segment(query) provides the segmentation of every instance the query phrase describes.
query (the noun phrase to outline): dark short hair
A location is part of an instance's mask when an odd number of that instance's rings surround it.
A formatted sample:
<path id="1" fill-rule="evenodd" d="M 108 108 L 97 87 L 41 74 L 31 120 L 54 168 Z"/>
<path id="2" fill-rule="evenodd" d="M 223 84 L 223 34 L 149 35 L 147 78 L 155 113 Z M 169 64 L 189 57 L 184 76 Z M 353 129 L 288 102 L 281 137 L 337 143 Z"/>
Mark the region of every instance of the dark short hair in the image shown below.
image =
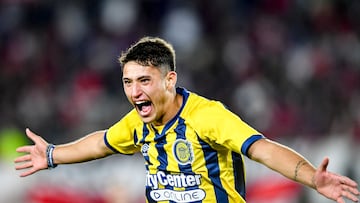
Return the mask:
<path id="1" fill-rule="evenodd" d="M 173 46 L 169 43 L 162 39 L 157 37 L 144 37 L 130 47 L 127 51 L 123 52 L 119 58 L 120 65 L 121 65 L 122 69 L 126 63 L 130 61 L 134 61 L 140 65 L 149 66 L 151 65 L 157 67 L 165 66 L 167 68 L 171 71 L 176 71 L 175 60 L 175 52 Z"/>

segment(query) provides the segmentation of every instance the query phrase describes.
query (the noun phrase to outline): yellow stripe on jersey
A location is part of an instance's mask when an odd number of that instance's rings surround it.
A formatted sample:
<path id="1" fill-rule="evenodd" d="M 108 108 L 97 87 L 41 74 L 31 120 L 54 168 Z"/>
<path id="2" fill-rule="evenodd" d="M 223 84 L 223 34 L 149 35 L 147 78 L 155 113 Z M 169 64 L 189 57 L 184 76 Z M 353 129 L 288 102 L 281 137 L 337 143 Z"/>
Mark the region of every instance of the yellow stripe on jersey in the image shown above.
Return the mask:
<path id="1" fill-rule="evenodd" d="M 205 203 L 222 202 L 237 203 L 245 202 L 245 172 L 242 154 L 246 155 L 249 147 L 257 140 L 264 137 L 259 132 L 249 126 L 237 116 L 225 108 L 220 102 L 212 101 L 190 92 L 182 88 L 177 88 L 177 93 L 183 95 L 184 101 L 182 106 L 177 115 L 164 126 L 160 128 L 143 123 L 135 110 L 128 113 L 124 118 L 108 129 L 104 139 L 108 147 L 119 153 L 130 154 L 141 152 L 145 158 L 146 176 L 146 194 L 147 202 L 201 202 Z"/>

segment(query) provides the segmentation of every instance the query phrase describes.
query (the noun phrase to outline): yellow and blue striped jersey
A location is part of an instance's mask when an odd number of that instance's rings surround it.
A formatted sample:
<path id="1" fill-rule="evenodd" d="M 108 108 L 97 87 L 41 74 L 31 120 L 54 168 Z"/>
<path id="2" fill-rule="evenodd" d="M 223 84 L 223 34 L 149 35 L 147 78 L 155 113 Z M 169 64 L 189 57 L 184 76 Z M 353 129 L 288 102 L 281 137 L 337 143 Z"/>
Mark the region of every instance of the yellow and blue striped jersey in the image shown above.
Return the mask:
<path id="1" fill-rule="evenodd" d="M 142 122 L 135 109 L 131 111 L 118 122 L 109 128 L 104 137 L 106 145 L 116 152 L 126 154 L 133 154 L 140 151 L 145 158 L 146 178 L 146 196 L 147 202 L 170 202 L 235 203 L 245 202 L 245 172 L 242 154 L 246 156 L 248 148 L 257 140 L 265 137 L 241 120 L 238 116 L 228 110 L 219 102 L 204 98 L 183 88 L 177 88 L 177 93 L 183 95 L 183 104 L 177 115 L 164 126 L 154 126 Z"/>

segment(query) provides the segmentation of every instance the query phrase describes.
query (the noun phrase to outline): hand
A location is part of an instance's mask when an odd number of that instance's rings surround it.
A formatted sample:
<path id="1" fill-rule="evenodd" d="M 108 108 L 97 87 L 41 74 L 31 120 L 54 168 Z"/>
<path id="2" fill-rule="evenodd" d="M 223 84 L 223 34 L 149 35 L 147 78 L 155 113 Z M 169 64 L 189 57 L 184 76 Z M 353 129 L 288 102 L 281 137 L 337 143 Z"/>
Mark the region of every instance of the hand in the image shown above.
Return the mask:
<path id="1" fill-rule="evenodd" d="M 26 153 L 26 154 L 19 157 L 14 160 L 15 163 L 19 163 L 21 164 L 15 166 L 15 169 L 18 170 L 29 169 L 19 175 L 22 177 L 24 177 L 32 174 L 40 170 L 46 169 L 48 168 L 46 154 L 46 150 L 48 143 L 42 138 L 31 131 L 27 128 L 26 131 L 27 136 L 34 142 L 34 145 L 24 146 L 17 148 L 16 151 Z"/>
<path id="2" fill-rule="evenodd" d="M 360 193 L 359 193 L 356 182 L 347 177 L 332 173 L 326 170 L 329 163 L 329 159 L 326 157 L 316 171 L 313 178 L 313 182 L 317 191 L 324 196 L 337 202 L 338 203 L 345 203 L 343 196 L 355 202 L 359 201 L 358 197 Z"/>

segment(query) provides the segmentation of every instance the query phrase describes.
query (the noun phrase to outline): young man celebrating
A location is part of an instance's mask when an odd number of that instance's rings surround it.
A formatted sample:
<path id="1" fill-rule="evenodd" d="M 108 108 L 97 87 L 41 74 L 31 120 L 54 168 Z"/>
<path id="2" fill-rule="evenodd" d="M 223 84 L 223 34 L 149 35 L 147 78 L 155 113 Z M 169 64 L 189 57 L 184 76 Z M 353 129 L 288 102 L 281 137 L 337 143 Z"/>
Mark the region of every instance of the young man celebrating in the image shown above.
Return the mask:
<path id="1" fill-rule="evenodd" d="M 245 202 L 245 184 L 243 156 L 244 155 L 293 180 L 317 190 L 322 195 L 339 203 L 344 203 L 344 197 L 357 203 L 359 193 L 356 182 L 346 177 L 327 171 L 328 159 L 324 159 L 320 166 L 316 169 L 304 157 L 285 146 L 270 140 L 247 124 L 217 101 L 210 100 L 182 88 L 176 87 L 177 77 L 175 65 L 175 52 L 170 44 L 159 38 L 144 37 L 122 54 L 119 60 L 122 68 L 124 90 L 129 102 L 135 107 L 118 122 L 106 130 L 97 131 L 71 143 L 60 145 L 49 144 L 41 137 L 26 129 L 27 136 L 33 141 L 35 145 L 19 147 L 16 151 L 28 153 L 15 159 L 17 169 L 27 169 L 20 176 L 24 177 L 43 169 L 53 168 L 60 164 L 78 163 L 105 157 L 115 153 L 130 154 L 141 152 L 145 160 L 146 176 L 146 187 L 145 192 L 147 202 L 209 202 L 234 203 Z"/>

